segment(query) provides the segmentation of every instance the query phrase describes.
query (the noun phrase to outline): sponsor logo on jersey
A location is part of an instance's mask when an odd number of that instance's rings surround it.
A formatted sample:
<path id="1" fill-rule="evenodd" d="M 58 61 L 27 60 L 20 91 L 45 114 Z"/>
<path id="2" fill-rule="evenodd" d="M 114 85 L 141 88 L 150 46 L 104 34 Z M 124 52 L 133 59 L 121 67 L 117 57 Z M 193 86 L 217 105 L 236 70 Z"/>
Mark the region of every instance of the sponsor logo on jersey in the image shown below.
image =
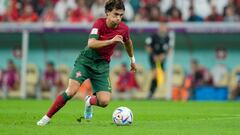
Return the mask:
<path id="1" fill-rule="evenodd" d="M 90 34 L 98 34 L 98 29 L 96 28 L 94 28 L 92 29 Z"/>

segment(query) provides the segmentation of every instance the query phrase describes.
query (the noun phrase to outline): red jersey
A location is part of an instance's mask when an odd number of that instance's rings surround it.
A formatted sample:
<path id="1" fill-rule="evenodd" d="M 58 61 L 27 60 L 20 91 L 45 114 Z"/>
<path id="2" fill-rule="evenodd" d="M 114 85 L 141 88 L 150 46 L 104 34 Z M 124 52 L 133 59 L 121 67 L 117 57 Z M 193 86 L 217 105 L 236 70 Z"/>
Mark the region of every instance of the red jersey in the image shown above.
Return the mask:
<path id="1" fill-rule="evenodd" d="M 122 22 L 115 28 L 109 28 L 106 23 L 106 18 L 101 18 L 97 20 L 96 21 L 93 26 L 91 30 L 89 38 L 94 38 L 98 40 L 108 40 L 113 38 L 117 35 L 121 35 L 123 37 L 123 41 L 125 42 L 129 40 L 130 37 L 129 30 L 128 26 Z M 116 45 L 117 44 L 113 44 L 100 48 L 95 49 L 99 54 L 99 55 L 103 57 L 108 61 L 106 62 L 110 62 L 110 58 L 113 53 L 114 49 L 114 48 Z"/>

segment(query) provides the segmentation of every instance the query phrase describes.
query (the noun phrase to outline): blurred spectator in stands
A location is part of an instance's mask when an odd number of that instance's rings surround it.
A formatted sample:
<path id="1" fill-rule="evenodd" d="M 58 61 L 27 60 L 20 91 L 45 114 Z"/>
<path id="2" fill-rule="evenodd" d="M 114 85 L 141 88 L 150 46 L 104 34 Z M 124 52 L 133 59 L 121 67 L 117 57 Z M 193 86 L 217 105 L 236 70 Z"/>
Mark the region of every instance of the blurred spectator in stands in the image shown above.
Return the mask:
<path id="1" fill-rule="evenodd" d="M 117 98 L 124 99 L 129 99 L 133 97 L 133 94 L 134 90 L 140 90 L 140 88 L 136 80 L 135 75 L 135 74 L 127 69 L 127 66 L 124 62 L 121 66 L 120 74 L 119 75 L 118 79 L 116 83 L 116 98 L 119 99 Z"/>
<path id="2" fill-rule="evenodd" d="M 105 7 L 104 9 L 105 4 L 105 0 L 96 0 L 93 4 L 91 8 L 92 13 L 93 13 L 94 19 L 95 21 L 98 17 L 99 18 L 105 17 Z"/>
<path id="3" fill-rule="evenodd" d="M 134 11 L 134 10 L 131 4 L 130 4 L 129 0 L 123 0 L 125 7 L 125 12 L 126 12 L 123 17 L 123 21 L 128 22 L 133 20 L 134 18 L 134 14 L 135 16 Z"/>
<path id="4" fill-rule="evenodd" d="M 41 16 L 45 9 L 47 5 L 47 0 L 32 0 L 32 3 L 34 10 L 38 15 L 39 16 Z"/>
<path id="5" fill-rule="evenodd" d="M 201 65 L 200 65 L 196 59 L 192 59 L 194 60 L 191 60 L 191 77 L 188 77 L 192 79 L 192 87 L 191 96 L 194 96 L 195 94 L 194 89 L 198 87 L 205 86 L 213 86 L 213 80 L 211 75 L 208 70 Z"/>
<path id="6" fill-rule="evenodd" d="M 227 81 L 222 82 L 224 81 L 222 80 L 229 80 L 228 76 L 226 75 L 228 75 L 228 71 L 226 65 L 222 64 L 219 64 L 215 65 L 211 71 L 212 76 L 213 80 L 213 83 L 215 87 L 227 87 L 228 83 Z M 220 86 L 224 84 L 225 84 L 225 86 Z"/>
<path id="7" fill-rule="evenodd" d="M 170 8 L 167 10 L 166 14 L 170 21 L 175 21 L 173 22 L 178 21 L 182 20 L 182 14 L 180 10 L 177 6 L 176 0 L 172 0 L 172 4 Z"/>
<path id="8" fill-rule="evenodd" d="M 147 6 L 149 12 L 148 17 L 149 19 L 148 20 L 152 22 L 166 22 L 167 20 L 167 19 L 163 14 L 158 6 L 154 5 L 155 6 Z"/>
<path id="9" fill-rule="evenodd" d="M 68 19 L 69 22 L 74 23 L 88 23 L 93 21 L 94 19 L 93 15 L 90 9 L 87 7 L 86 2 L 85 0 L 77 0 L 77 8 L 72 11 L 71 12 L 70 17 Z"/>
<path id="10" fill-rule="evenodd" d="M 187 82 L 187 78 L 185 81 L 185 73 L 183 67 L 180 65 L 174 64 L 173 68 L 172 81 L 171 80 L 172 86 L 172 100 L 177 101 L 181 100 L 183 101 L 187 101 L 188 97 L 188 91 L 190 86 L 188 80 Z"/>
<path id="11" fill-rule="evenodd" d="M 7 90 L 11 89 L 16 90 L 19 86 L 20 80 L 19 73 L 14 62 L 12 62 L 14 61 L 10 59 L 9 61 L 8 59 L 7 67 L 4 72 L 3 75 L 3 84 L 6 88 Z"/>
<path id="12" fill-rule="evenodd" d="M 227 4 L 229 0 L 210 0 L 209 3 L 209 5 L 215 5 L 216 7 L 217 13 L 221 15 L 224 13 L 224 8 Z"/>
<path id="13" fill-rule="evenodd" d="M 236 7 L 235 5 L 236 11 L 236 13 L 239 17 L 240 15 L 240 0 L 235 0 L 235 3 Z"/>
<path id="14" fill-rule="evenodd" d="M 177 10 L 178 9 L 173 9 L 172 12 L 172 14 L 168 19 L 169 22 L 182 22 L 181 15 L 180 13 L 182 13 Z"/>
<path id="15" fill-rule="evenodd" d="M 148 14 L 148 13 L 145 7 L 141 7 L 143 8 L 140 8 L 138 12 L 136 14 L 134 20 L 136 22 L 148 22 L 149 21 Z"/>
<path id="16" fill-rule="evenodd" d="M 57 91 L 61 90 L 62 86 L 62 83 L 58 74 L 57 70 L 56 70 L 53 62 L 50 61 L 46 63 L 46 65 L 45 70 L 43 76 L 41 80 L 41 83 L 42 91 L 50 91 L 51 93 L 51 98 L 54 98 L 56 96 L 57 92 Z"/>
<path id="17" fill-rule="evenodd" d="M 57 17 L 54 11 L 54 9 L 52 5 L 49 5 L 45 10 L 42 16 L 42 21 L 45 23 L 50 23 L 57 22 Z"/>
<path id="18" fill-rule="evenodd" d="M 210 7 L 209 0 L 194 0 L 193 3 L 194 3 L 194 7 L 196 14 L 204 18 L 205 18 L 209 15 L 211 11 L 210 12 Z"/>
<path id="19" fill-rule="evenodd" d="M 163 71 L 164 69 L 164 62 L 168 52 L 169 52 L 170 47 L 169 46 L 169 40 L 168 28 L 166 24 L 162 23 L 161 23 L 159 27 L 158 32 L 152 34 L 151 36 L 147 37 L 145 41 L 146 45 L 146 50 L 149 54 L 149 60 L 152 72 L 153 72 L 153 77 L 152 79 L 148 97 L 150 99 L 152 98 L 155 92 L 157 87 L 159 84 L 157 80 L 158 76 L 157 68 L 158 70 L 157 64 L 159 63 L 160 66 Z M 161 75 L 163 76 L 162 73 Z"/>
<path id="20" fill-rule="evenodd" d="M 239 16 L 236 15 L 233 7 L 232 6 L 228 6 L 227 8 L 226 6 L 225 12 L 226 13 L 222 15 L 224 16 L 224 21 L 227 22 L 238 22 L 239 20 Z"/>
<path id="21" fill-rule="evenodd" d="M 212 5 L 211 8 L 211 13 L 210 14 L 205 20 L 209 22 L 222 22 L 223 21 L 223 17 L 217 13 L 217 10 L 215 5 Z"/>
<path id="22" fill-rule="evenodd" d="M 38 15 L 35 13 L 31 4 L 26 4 L 24 7 L 23 11 L 18 20 L 20 22 L 37 22 L 38 20 Z"/>
<path id="23" fill-rule="evenodd" d="M 5 6 L 7 7 L 4 14 L 3 13 L 2 19 L 3 21 L 8 22 L 15 22 L 17 21 L 19 17 L 18 9 L 17 5 L 18 6 L 17 0 L 11 0 L 7 2 Z"/>
<path id="24" fill-rule="evenodd" d="M 193 77 L 194 85 L 196 86 L 209 85 L 213 85 L 213 82 L 212 77 L 208 70 L 206 70 L 208 69 L 199 64 L 197 60 L 195 59 L 194 58 L 191 62 L 192 73 Z"/>
<path id="25" fill-rule="evenodd" d="M 61 0 L 30 0 L 30 1 L 33 6 L 34 10 L 38 15 L 38 16 L 42 16 L 42 15 L 48 6 L 49 8 L 50 4 L 52 7 L 55 7 L 56 3 Z"/>
<path id="26" fill-rule="evenodd" d="M 76 8 L 76 5 L 75 0 L 59 0 L 56 4 L 54 8 L 54 11 L 59 21 L 63 22 L 64 21 L 67 19 L 66 14 L 67 16 L 68 10 L 71 10 Z"/>
<path id="27" fill-rule="evenodd" d="M 189 9 L 189 17 L 187 21 L 190 22 L 201 22 L 205 20 L 200 16 L 195 13 L 194 8 L 192 5 Z"/>
<path id="28" fill-rule="evenodd" d="M 226 13 L 226 9 L 229 7 L 232 7 L 234 10 L 235 13 L 236 7 L 234 0 L 228 0 L 227 4 L 224 6 L 223 11 L 223 15 L 227 14 Z"/>

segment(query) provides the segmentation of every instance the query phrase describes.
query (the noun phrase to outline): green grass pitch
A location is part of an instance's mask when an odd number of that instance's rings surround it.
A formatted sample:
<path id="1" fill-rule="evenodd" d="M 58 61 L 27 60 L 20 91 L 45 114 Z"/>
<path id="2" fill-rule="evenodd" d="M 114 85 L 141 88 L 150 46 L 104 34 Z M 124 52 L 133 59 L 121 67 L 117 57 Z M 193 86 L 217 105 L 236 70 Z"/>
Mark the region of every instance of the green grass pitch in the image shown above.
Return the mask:
<path id="1" fill-rule="evenodd" d="M 124 134 L 129 135 L 207 135 L 240 135 L 240 102 L 179 102 L 155 101 L 140 101 L 136 100 L 132 101 L 112 101 L 107 108 L 94 107 L 94 116 L 92 122 L 83 121 L 80 123 L 75 120 L 83 114 L 83 109 L 84 103 L 80 100 L 72 100 L 68 102 L 66 106 L 55 115 L 52 120 L 51 123 L 44 127 L 40 127 L 36 126 L 36 123 L 48 109 L 52 102 L 48 100 L 0 100 L 0 134 L 3 135 L 73 135 L 120 135 Z M 118 106 L 124 106 L 128 107 L 133 111 L 134 119 L 132 126 L 117 126 L 112 123 L 112 113 Z"/>

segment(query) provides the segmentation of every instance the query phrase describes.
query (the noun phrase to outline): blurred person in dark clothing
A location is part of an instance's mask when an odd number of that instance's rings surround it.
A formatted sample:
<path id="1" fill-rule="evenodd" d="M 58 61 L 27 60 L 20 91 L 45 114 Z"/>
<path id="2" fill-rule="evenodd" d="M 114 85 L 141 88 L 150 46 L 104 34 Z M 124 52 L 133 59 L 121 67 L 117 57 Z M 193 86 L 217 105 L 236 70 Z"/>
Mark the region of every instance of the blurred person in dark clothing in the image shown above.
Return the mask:
<path id="1" fill-rule="evenodd" d="M 146 49 L 149 54 L 149 59 L 151 68 L 153 73 L 153 77 L 152 80 L 148 97 L 149 99 L 153 97 L 154 92 L 156 91 L 157 85 L 157 67 L 156 65 L 158 61 L 161 65 L 161 67 L 164 71 L 164 62 L 167 54 L 170 48 L 169 45 L 169 41 L 170 39 L 168 33 L 168 28 L 166 24 L 165 23 L 161 23 L 158 31 L 152 35 L 146 38 Z"/>
<path id="2" fill-rule="evenodd" d="M 193 83 L 195 87 L 199 86 L 208 85 L 213 85 L 213 80 L 211 75 L 207 69 L 200 65 L 198 61 L 195 59 L 194 58 L 191 62 L 191 67 L 193 79 Z"/>
<path id="3" fill-rule="evenodd" d="M 202 22 L 205 20 L 203 18 L 195 13 L 194 8 L 192 5 L 189 9 L 189 17 L 187 21 L 190 22 Z"/>
<path id="4" fill-rule="evenodd" d="M 222 16 L 217 13 L 217 9 L 215 5 L 212 5 L 211 8 L 211 12 L 209 16 L 206 17 L 208 18 L 204 19 L 208 22 L 222 22 L 223 20 L 223 16 Z"/>
<path id="5" fill-rule="evenodd" d="M 167 10 L 166 14 L 168 18 L 168 19 L 175 18 L 175 17 L 177 13 L 178 18 L 181 20 L 182 20 L 181 17 L 182 19 L 182 14 L 181 10 L 177 7 L 177 3 L 176 0 L 172 0 L 172 4 L 171 7 Z"/>
<path id="6" fill-rule="evenodd" d="M 147 6 L 147 9 L 149 13 L 148 17 L 149 19 L 147 20 L 154 22 L 154 21 L 157 22 L 166 22 L 167 20 L 167 19 L 164 14 L 163 14 L 158 6 L 154 5 L 152 6 Z"/>

